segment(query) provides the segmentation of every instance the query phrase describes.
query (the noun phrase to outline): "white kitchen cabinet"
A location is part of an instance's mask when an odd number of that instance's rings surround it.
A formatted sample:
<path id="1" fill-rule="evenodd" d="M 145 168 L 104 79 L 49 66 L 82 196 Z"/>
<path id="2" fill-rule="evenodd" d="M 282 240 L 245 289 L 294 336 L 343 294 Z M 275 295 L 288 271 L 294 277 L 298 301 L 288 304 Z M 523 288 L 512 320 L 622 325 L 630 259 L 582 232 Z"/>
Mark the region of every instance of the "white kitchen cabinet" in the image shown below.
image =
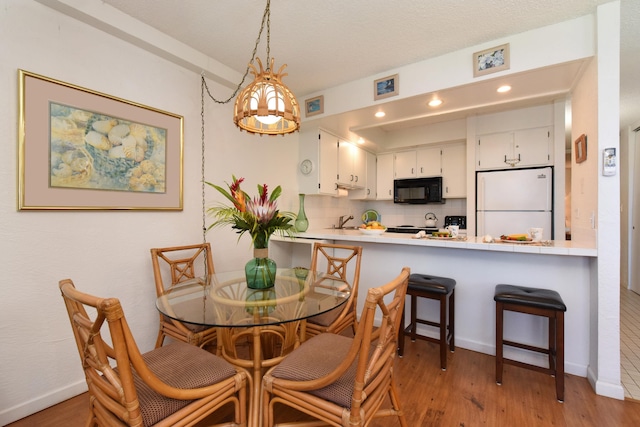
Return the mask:
<path id="1" fill-rule="evenodd" d="M 362 150 L 365 160 L 365 178 L 363 188 L 358 190 L 349 190 L 349 199 L 356 200 L 376 200 L 377 176 L 377 162 L 376 155 L 367 151 Z"/>
<path id="2" fill-rule="evenodd" d="M 441 153 L 441 166 L 443 181 L 443 198 L 467 198 L 466 179 L 466 144 L 453 144 L 444 146 L 440 149 Z"/>
<path id="3" fill-rule="evenodd" d="M 337 188 L 336 182 L 338 171 L 338 137 L 321 129 L 316 129 L 300 133 L 299 158 L 297 176 L 299 184 L 299 192 L 304 194 L 325 195 L 335 196 Z"/>
<path id="4" fill-rule="evenodd" d="M 441 176 L 441 170 L 440 147 L 427 147 L 415 150 L 398 152 L 395 153 L 394 165 L 395 171 L 394 177 L 397 179 L 422 177 Z"/>
<path id="5" fill-rule="evenodd" d="M 477 170 L 494 169 L 517 168 L 552 164 L 552 150 L 551 127 L 536 128 L 484 135 L 477 137 Z"/>
<path id="6" fill-rule="evenodd" d="M 350 189 L 355 189 L 364 188 L 365 183 L 366 161 L 365 152 L 354 144 L 341 140 L 338 144 L 338 162 L 337 181 L 338 185 Z"/>
<path id="7" fill-rule="evenodd" d="M 376 179 L 376 200 L 393 200 L 394 165 L 394 153 L 378 154 L 377 156 Z"/>
<path id="8" fill-rule="evenodd" d="M 394 157 L 394 175 L 393 175 L 395 179 L 412 178 L 416 177 L 416 163 L 417 165 L 416 150 L 408 151 L 397 152 L 393 155 Z"/>
<path id="9" fill-rule="evenodd" d="M 441 147 L 428 147 L 426 148 L 421 148 L 416 151 L 416 177 L 426 177 L 439 176 L 442 174 L 441 165 Z"/>

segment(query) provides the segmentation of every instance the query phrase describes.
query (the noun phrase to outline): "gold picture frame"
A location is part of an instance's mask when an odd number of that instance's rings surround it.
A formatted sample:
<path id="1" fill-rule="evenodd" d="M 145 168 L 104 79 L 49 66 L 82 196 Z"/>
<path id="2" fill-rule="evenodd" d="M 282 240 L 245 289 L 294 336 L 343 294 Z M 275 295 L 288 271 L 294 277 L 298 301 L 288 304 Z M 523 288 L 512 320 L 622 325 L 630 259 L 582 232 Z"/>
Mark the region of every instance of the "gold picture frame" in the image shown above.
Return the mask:
<path id="1" fill-rule="evenodd" d="M 388 76 L 374 81 L 374 100 L 382 99 L 398 95 L 399 93 L 399 74 Z"/>
<path id="2" fill-rule="evenodd" d="M 507 70 L 510 68 L 510 48 L 509 43 L 474 53 L 473 56 L 473 76 L 477 77 L 496 72 Z"/>
<path id="3" fill-rule="evenodd" d="M 324 113 L 324 97 L 325 96 L 321 95 L 316 97 L 305 100 L 305 117 L 309 117 L 317 115 Z"/>
<path id="4" fill-rule="evenodd" d="M 584 162 L 587 158 L 587 138 L 585 134 L 581 134 L 575 141 L 575 149 L 574 147 L 576 163 L 580 163 Z"/>
<path id="5" fill-rule="evenodd" d="M 18 153 L 19 159 L 18 210 L 183 210 L 183 117 L 157 109 L 19 69 L 19 110 Z"/>

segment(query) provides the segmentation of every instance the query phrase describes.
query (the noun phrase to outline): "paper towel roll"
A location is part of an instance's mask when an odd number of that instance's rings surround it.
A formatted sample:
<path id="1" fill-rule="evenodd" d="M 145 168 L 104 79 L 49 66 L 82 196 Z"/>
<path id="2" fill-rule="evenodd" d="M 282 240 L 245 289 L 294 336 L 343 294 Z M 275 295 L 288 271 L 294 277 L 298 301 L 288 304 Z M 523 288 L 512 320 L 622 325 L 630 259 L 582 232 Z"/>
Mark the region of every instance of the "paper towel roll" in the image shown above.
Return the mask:
<path id="1" fill-rule="evenodd" d="M 336 191 L 335 197 L 347 197 L 348 195 L 348 191 L 345 189 L 338 188 Z"/>

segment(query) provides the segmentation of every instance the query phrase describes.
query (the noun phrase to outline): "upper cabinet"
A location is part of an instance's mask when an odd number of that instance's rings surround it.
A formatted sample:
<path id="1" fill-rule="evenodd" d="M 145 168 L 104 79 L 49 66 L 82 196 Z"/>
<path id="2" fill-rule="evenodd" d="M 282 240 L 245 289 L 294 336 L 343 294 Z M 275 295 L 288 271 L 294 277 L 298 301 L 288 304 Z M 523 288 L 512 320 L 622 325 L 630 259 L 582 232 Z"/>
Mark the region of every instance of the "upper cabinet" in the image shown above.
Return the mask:
<path id="1" fill-rule="evenodd" d="M 394 163 L 394 153 L 387 153 L 385 154 L 381 154 L 377 156 L 377 165 L 376 172 L 377 170 L 376 183 L 376 200 L 393 200 Z"/>
<path id="2" fill-rule="evenodd" d="M 511 131 L 477 136 L 477 169 L 499 169 L 549 165 L 553 164 L 552 153 L 552 127 L 540 127 L 530 129 Z"/>
<path id="3" fill-rule="evenodd" d="M 338 159 L 337 184 L 342 187 L 350 189 L 360 189 L 365 187 L 366 175 L 366 152 L 350 142 L 340 140 L 338 143 Z"/>
<path id="4" fill-rule="evenodd" d="M 365 174 L 364 172 L 365 179 L 363 182 L 363 188 L 359 190 L 349 190 L 349 198 L 355 200 L 376 200 L 377 176 L 377 159 L 375 154 L 362 150 L 365 160 Z"/>
<path id="5" fill-rule="evenodd" d="M 443 181 L 443 198 L 467 198 L 466 185 L 466 144 L 453 144 L 441 147 L 441 165 Z"/>
<path id="6" fill-rule="evenodd" d="M 426 147 L 415 150 L 399 152 L 395 153 L 395 179 L 437 176 L 441 175 L 441 158 L 440 147 Z"/>
<path id="7" fill-rule="evenodd" d="M 297 175 L 299 184 L 299 192 L 305 194 L 328 195 L 334 196 L 337 190 L 336 179 L 338 172 L 338 137 L 321 129 L 317 129 L 312 131 L 301 132 L 300 137 L 299 158 Z"/>

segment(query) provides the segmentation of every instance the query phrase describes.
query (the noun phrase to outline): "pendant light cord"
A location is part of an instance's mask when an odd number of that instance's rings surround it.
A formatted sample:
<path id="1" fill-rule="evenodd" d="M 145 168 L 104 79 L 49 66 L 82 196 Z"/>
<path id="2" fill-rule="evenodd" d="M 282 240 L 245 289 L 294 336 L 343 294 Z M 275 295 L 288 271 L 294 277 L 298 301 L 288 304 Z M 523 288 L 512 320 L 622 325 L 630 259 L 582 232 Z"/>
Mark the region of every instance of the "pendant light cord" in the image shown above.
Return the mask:
<path id="1" fill-rule="evenodd" d="M 230 97 L 225 100 L 217 100 L 211 93 L 205 79 L 204 70 L 201 74 L 201 156 L 202 216 L 202 223 L 203 243 L 206 243 L 206 234 L 207 230 L 206 221 L 206 201 L 205 186 L 206 182 L 205 177 L 205 91 L 211 100 L 219 104 L 227 104 L 236 96 L 242 87 L 251 67 L 248 65 L 241 80 Z M 267 0 L 267 4 L 263 15 L 260 30 L 255 43 L 251 58 L 248 64 L 252 64 L 255 59 L 257 51 L 266 22 L 267 26 L 267 64 L 269 64 L 270 52 L 270 0 Z"/>

